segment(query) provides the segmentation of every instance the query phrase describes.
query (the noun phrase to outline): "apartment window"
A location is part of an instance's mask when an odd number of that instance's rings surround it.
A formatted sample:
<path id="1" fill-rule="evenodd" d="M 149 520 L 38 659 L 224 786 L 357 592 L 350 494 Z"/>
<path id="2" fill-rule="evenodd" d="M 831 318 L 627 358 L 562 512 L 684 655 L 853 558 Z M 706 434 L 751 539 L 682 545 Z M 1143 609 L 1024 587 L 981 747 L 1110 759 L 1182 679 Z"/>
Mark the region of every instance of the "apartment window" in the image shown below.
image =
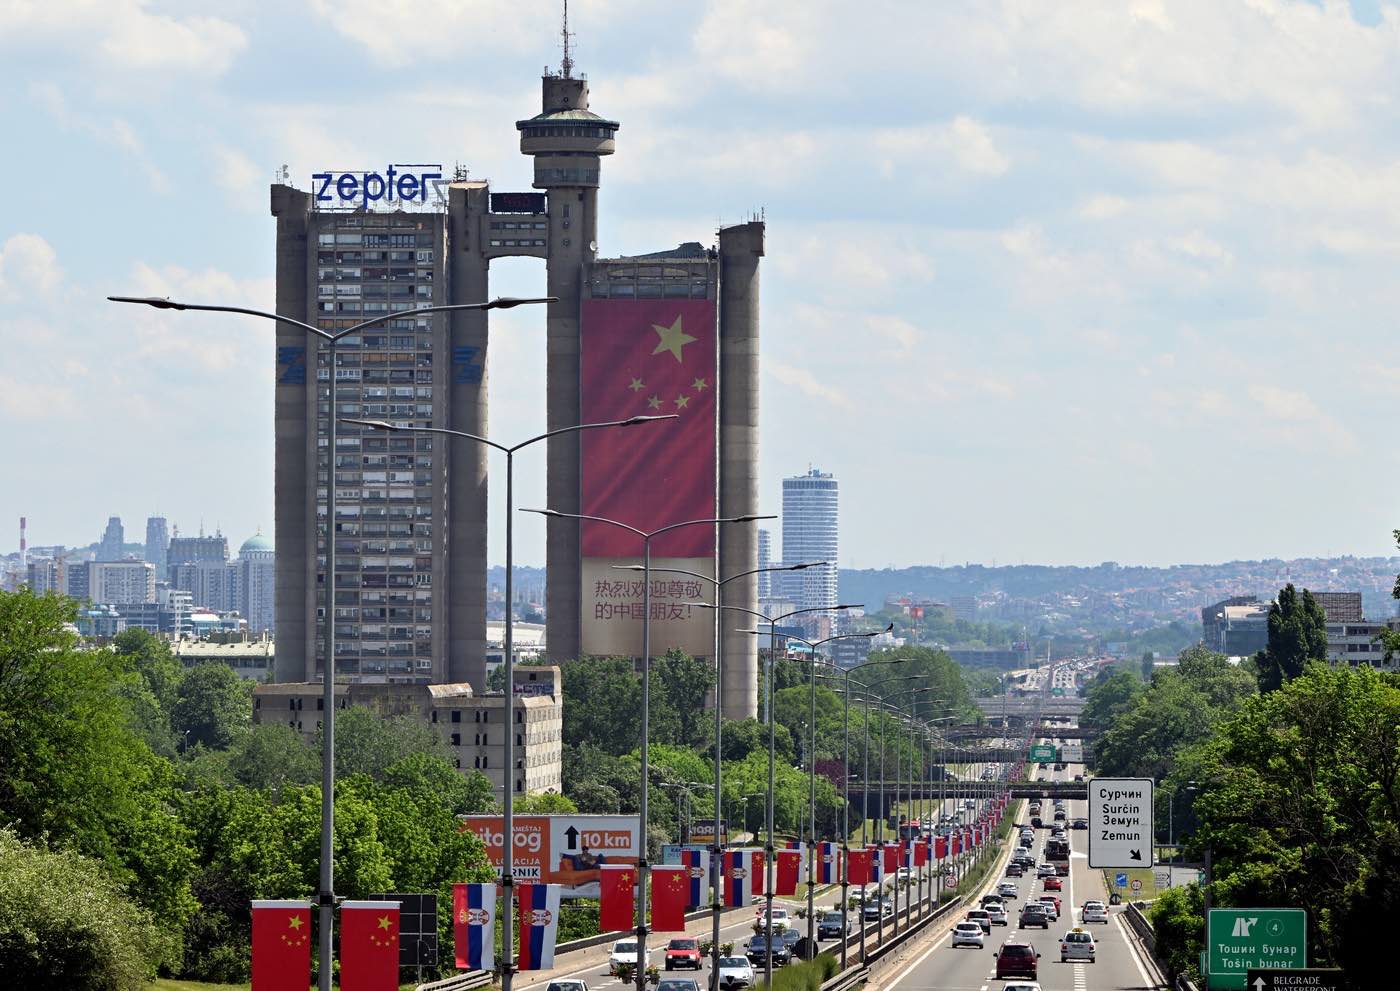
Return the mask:
<path id="1" fill-rule="evenodd" d="M 460 733 L 451 733 L 451 744 L 454 746 L 460 746 L 461 742 Z"/>
<path id="2" fill-rule="evenodd" d="M 489 767 L 489 758 L 484 754 L 481 759 L 481 767 L 484 769 Z"/>
<path id="3" fill-rule="evenodd" d="M 516 786 L 515 790 L 518 792 L 523 792 L 523 779 L 516 779 Z"/>
<path id="4" fill-rule="evenodd" d="M 296 708 L 295 699 L 289 699 L 289 710 L 295 710 Z"/>
<path id="5" fill-rule="evenodd" d="M 457 757 L 454 761 L 454 766 L 456 769 L 460 769 L 462 765 L 461 764 L 461 759 Z"/>
<path id="6" fill-rule="evenodd" d="M 523 723 L 524 719 L 523 718 L 524 714 L 523 710 L 519 710 L 517 709 L 515 714 L 516 718 L 515 719 L 516 723 Z"/>
<path id="7" fill-rule="evenodd" d="M 453 710 L 451 714 L 451 722 L 456 723 L 461 723 L 461 710 Z"/>
<path id="8" fill-rule="evenodd" d="M 523 734 L 516 734 L 516 746 L 524 747 L 524 738 Z"/>

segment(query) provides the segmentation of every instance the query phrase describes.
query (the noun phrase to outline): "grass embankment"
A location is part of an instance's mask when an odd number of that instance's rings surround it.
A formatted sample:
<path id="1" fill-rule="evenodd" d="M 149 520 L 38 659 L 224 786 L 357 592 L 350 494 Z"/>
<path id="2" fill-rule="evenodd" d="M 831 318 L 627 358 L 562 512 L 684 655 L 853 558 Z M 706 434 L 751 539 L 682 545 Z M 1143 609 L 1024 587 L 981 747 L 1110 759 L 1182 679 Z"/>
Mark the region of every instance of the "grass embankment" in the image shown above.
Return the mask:
<path id="1" fill-rule="evenodd" d="M 818 991 L 823 983 L 837 973 L 840 965 L 837 957 L 827 953 L 822 953 L 812 960 L 788 965 L 774 971 L 771 991 Z M 760 980 L 755 986 L 755 991 L 767 991 L 768 985 Z"/>

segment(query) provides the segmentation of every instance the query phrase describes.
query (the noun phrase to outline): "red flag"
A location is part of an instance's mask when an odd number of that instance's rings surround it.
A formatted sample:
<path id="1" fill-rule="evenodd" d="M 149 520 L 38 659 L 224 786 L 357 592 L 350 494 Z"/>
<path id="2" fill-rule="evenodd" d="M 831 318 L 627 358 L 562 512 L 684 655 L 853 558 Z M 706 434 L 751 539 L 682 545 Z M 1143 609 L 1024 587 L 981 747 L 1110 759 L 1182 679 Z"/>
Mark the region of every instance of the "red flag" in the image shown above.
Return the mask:
<path id="1" fill-rule="evenodd" d="M 716 455 L 716 308 L 713 300 L 587 299 L 583 301 L 580 346 L 580 408 L 582 423 L 619 420 L 638 415 L 677 414 L 678 420 L 623 430 L 591 430 L 581 435 L 580 513 L 619 520 L 647 532 L 680 521 L 711 518 L 715 515 Z M 640 540 L 620 528 L 584 522 L 581 528 L 581 552 L 584 557 L 628 557 L 640 554 Z M 651 547 L 653 557 L 712 557 L 716 546 L 713 527 L 686 527 L 658 538 Z"/>
<path id="2" fill-rule="evenodd" d="M 945 836 L 939 836 L 935 839 L 934 852 L 934 858 L 940 860 L 948 857 L 948 838 Z"/>
<path id="3" fill-rule="evenodd" d="M 309 988 L 312 933 L 310 909 L 305 901 L 274 901 L 254 900 L 252 904 L 252 987 L 257 991 L 305 991 Z"/>
<path id="4" fill-rule="evenodd" d="M 685 928 L 685 911 L 689 887 L 688 872 L 686 868 L 673 866 L 652 866 L 652 905 L 651 909 L 652 929 L 656 932 L 683 932 Z"/>
<path id="5" fill-rule="evenodd" d="M 801 856 L 801 852 L 796 850 L 782 850 L 776 852 L 776 887 L 775 894 L 779 896 L 793 895 L 796 891 Z"/>
<path id="6" fill-rule="evenodd" d="M 399 901 L 346 901 L 341 906 L 340 931 L 341 991 L 398 991 L 399 931 Z"/>
<path id="7" fill-rule="evenodd" d="M 851 885 L 864 885 L 870 883 L 871 851 L 867 849 L 849 849 L 846 856 L 847 883 Z"/>
<path id="8" fill-rule="evenodd" d="M 899 862 L 900 846 L 898 843 L 886 842 L 883 848 L 883 869 L 885 874 L 889 875 L 895 872 L 900 865 Z"/>
<path id="9" fill-rule="evenodd" d="M 915 867 L 923 867 L 927 862 L 928 845 L 922 840 L 915 843 L 914 850 Z"/>
<path id="10" fill-rule="evenodd" d="M 752 856 L 752 890 L 754 895 L 767 894 L 767 879 L 765 855 L 765 851 L 755 850 Z"/>
<path id="11" fill-rule="evenodd" d="M 637 869 L 635 865 L 605 865 L 600 866 L 600 932 L 631 930 L 634 926 L 634 887 L 636 883 Z"/>

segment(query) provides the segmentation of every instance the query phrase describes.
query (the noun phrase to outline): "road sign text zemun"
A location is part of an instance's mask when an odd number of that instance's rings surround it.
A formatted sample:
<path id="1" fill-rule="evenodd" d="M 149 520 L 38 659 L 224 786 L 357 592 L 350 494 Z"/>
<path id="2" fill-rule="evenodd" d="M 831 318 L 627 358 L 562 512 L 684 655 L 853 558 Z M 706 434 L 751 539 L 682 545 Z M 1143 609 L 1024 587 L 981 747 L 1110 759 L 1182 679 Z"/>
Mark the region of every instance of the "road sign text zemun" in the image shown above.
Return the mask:
<path id="1" fill-rule="evenodd" d="M 1089 860 L 1091 868 L 1150 867 L 1153 862 L 1153 783 L 1150 779 L 1103 778 L 1096 777 L 1089 780 Z"/>

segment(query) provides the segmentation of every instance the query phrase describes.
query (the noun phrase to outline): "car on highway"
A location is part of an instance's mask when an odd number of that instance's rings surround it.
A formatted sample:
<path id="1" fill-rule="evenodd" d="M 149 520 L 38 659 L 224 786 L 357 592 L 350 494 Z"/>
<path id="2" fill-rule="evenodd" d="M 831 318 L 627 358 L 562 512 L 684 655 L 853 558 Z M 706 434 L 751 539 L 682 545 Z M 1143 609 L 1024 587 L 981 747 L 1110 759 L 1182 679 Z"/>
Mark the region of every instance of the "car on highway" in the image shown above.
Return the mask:
<path id="1" fill-rule="evenodd" d="M 1055 863 L 1056 872 L 1057 876 L 1064 878 L 1069 876 L 1069 864 L 1068 860 L 1062 860 Z"/>
<path id="2" fill-rule="evenodd" d="M 988 904 L 985 909 L 992 924 L 994 925 L 1009 926 L 1009 917 L 1006 907 L 1000 902 L 994 902 Z"/>
<path id="3" fill-rule="evenodd" d="M 1058 876 L 1052 876 L 1044 878 L 1044 890 L 1049 891 L 1061 891 L 1063 887 L 1063 883 Z"/>
<path id="4" fill-rule="evenodd" d="M 754 966 L 763 966 L 769 951 L 769 938 L 760 934 L 750 938 L 746 944 L 745 955 Z M 791 958 L 791 952 L 785 943 L 779 938 L 775 936 L 772 941 L 771 952 L 773 964 L 779 966 L 787 964 Z"/>
<path id="5" fill-rule="evenodd" d="M 1084 782 L 1084 774 L 1076 774 L 1072 777 L 1074 782 Z"/>
<path id="6" fill-rule="evenodd" d="M 862 918 L 867 922 L 878 922 L 882 917 L 889 918 L 894 914 L 893 907 L 888 899 L 881 898 L 868 900 L 863 909 Z"/>
<path id="7" fill-rule="evenodd" d="M 1041 985 L 1037 982 L 1031 981 L 1007 981 L 1003 986 L 1001 991 L 1042 991 Z"/>
<path id="8" fill-rule="evenodd" d="M 1049 862 L 1040 864 L 1037 868 L 1037 879 L 1049 877 L 1055 874 L 1055 865 Z"/>
<path id="9" fill-rule="evenodd" d="M 998 884 L 997 891 L 1004 899 L 1014 899 L 1018 897 L 1018 886 L 1013 882 L 1003 881 Z"/>
<path id="10" fill-rule="evenodd" d="M 1030 901 L 1023 906 L 1019 917 L 1018 928 L 1038 927 L 1048 929 L 1051 921 L 1046 906 L 1040 902 Z"/>
<path id="11" fill-rule="evenodd" d="M 1002 895 L 998 892 L 994 890 L 981 896 L 979 900 L 979 907 L 986 908 L 990 903 L 1002 903 Z"/>
<path id="12" fill-rule="evenodd" d="M 1091 934 L 1084 930 L 1076 927 L 1063 935 L 1060 942 L 1060 956 L 1061 962 L 1067 962 L 1073 960 L 1087 960 L 1095 963 L 1095 942 Z"/>
<path id="13" fill-rule="evenodd" d="M 646 949 L 639 962 L 639 953 L 636 939 L 618 941 L 614 943 L 609 955 L 609 974 L 616 975 L 618 966 L 623 964 L 635 966 L 640 962 L 643 968 L 649 965 L 651 951 Z"/>
<path id="14" fill-rule="evenodd" d="M 981 926 L 974 922 L 963 921 L 956 924 L 952 930 L 951 943 L 952 949 L 961 946 L 971 946 L 979 949 L 984 947 L 985 934 Z"/>
<path id="15" fill-rule="evenodd" d="M 1008 864 L 1005 870 L 1005 877 L 1022 877 L 1024 874 L 1024 868 L 1019 862 L 1013 859 Z"/>
<path id="16" fill-rule="evenodd" d="M 1032 815 L 1031 823 L 1034 828 L 1038 829 L 1043 827 L 1043 821 L 1040 814 Z"/>
<path id="17" fill-rule="evenodd" d="M 568 979 L 564 980 L 553 981 L 548 984 L 546 991 L 588 991 L 588 987 L 585 981 L 577 979 Z"/>
<path id="18" fill-rule="evenodd" d="M 1075 830 L 1087 830 L 1088 826 L 1087 818 L 1081 817 L 1077 817 L 1071 821 L 1071 828 Z"/>
<path id="19" fill-rule="evenodd" d="M 1053 820 L 1056 822 L 1063 822 L 1067 819 L 1067 815 L 1064 809 L 1062 808 L 1056 810 L 1053 815 Z"/>
<path id="20" fill-rule="evenodd" d="M 656 991 L 700 991 L 699 986 L 696 980 L 692 978 L 667 978 L 659 981 Z"/>
<path id="21" fill-rule="evenodd" d="M 985 909 L 975 909 L 967 911 L 964 921 L 972 922 L 978 924 L 985 933 L 990 933 L 992 924 L 990 917 Z"/>
<path id="22" fill-rule="evenodd" d="M 1053 914 L 1053 920 L 1057 921 L 1061 912 L 1061 900 L 1058 896 L 1050 894 L 1042 894 L 1037 900 L 1046 906 L 1048 911 Z"/>
<path id="23" fill-rule="evenodd" d="M 771 925 L 774 930 L 780 930 L 788 927 L 790 923 L 787 910 L 781 907 L 773 906 L 771 917 Z M 753 926 L 755 933 L 760 933 L 763 928 L 763 920 L 766 906 L 760 905 L 755 912 L 756 917 Z"/>
<path id="24" fill-rule="evenodd" d="M 664 951 L 664 969 L 669 971 L 674 969 L 683 968 L 699 970 L 703 968 L 703 963 L 697 938 L 672 938 L 667 944 Z"/>
<path id="25" fill-rule="evenodd" d="M 1089 900 L 1084 903 L 1081 912 L 1081 921 L 1085 923 L 1096 922 L 1108 924 L 1108 913 L 1107 908 L 1103 902 L 1098 900 Z"/>
<path id="26" fill-rule="evenodd" d="M 849 925 L 846 913 L 841 911 L 829 911 L 822 914 L 818 920 L 816 932 L 817 940 L 830 939 L 837 939 L 847 934 Z"/>
<path id="27" fill-rule="evenodd" d="M 721 957 L 719 963 L 719 983 L 721 988 L 736 990 L 751 987 L 755 982 L 755 975 L 751 964 L 745 957 Z"/>
<path id="28" fill-rule="evenodd" d="M 1040 955 L 1031 944 L 1020 942 L 1008 942 L 1003 944 L 997 954 L 995 972 L 995 978 L 999 980 L 1014 977 L 1028 978 L 1034 980 L 1038 978 L 1038 960 Z"/>
<path id="29" fill-rule="evenodd" d="M 914 870 L 908 867 L 900 867 L 895 874 L 899 882 L 911 882 L 915 879 L 916 875 Z"/>
<path id="30" fill-rule="evenodd" d="M 804 934 L 795 927 L 789 927 L 788 929 L 780 930 L 776 935 L 776 939 L 784 945 L 788 950 L 790 954 L 796 954 L 795 948 L 798 942 L 804 938 Z"/>

